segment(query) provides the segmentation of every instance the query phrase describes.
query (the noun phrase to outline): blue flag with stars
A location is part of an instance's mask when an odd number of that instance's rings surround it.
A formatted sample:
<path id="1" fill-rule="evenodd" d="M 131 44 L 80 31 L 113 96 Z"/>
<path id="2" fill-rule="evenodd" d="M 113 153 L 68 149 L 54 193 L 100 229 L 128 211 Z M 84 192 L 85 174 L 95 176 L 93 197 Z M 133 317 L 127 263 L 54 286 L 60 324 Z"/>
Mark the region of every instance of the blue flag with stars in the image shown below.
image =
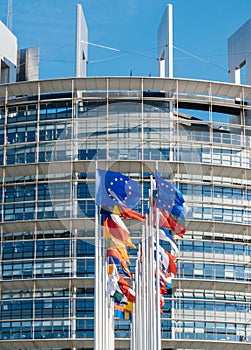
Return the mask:
<path id="1" fill-rule="evenodd" d="M 183 204 L 185 201 L 182 194 L 181 193 L 173 184 L 165 180 L 158 176 L 156 176 L 156 185 L 157 189 L 156 198 L 156 207 L 161 208 L 179 217 L 182 213 L 184 209 L 183 208 Z"/>
<path id="2" fill-rule="evenodd" d="M 96 174 L 96 204 L 100 205 L 111 206 L 115 206 L 119 205 L 130 208 L 134 208 L 137 203 L 141 197 L 141 193 L 139 190 L 138 183 L 126 176 L 120 173 L 116 172 L 97 169 Z"/>

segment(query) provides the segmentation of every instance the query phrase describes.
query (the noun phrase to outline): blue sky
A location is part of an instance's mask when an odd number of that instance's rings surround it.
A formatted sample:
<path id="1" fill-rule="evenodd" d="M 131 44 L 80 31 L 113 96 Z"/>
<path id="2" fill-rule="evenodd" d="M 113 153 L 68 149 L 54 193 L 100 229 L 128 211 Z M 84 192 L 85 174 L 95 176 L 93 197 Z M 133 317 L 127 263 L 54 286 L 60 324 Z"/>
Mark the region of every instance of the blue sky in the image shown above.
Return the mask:
<path id="1" fill-rule="evenodd" d="M 40 46 L 40 79 L 74 76 L 75 70 L 74 62 L 75 58 L 75 20 L 76 4 L 80 2 L 83 6 L 89 30 L 89 42 L 109 46 L 121 50 L 117 52 L 90 46 L 89 52 L 88 75 L 93 76 L 129 76 L 131 71 L 134 76 L 157 76 L 157 30 L 164 11 L 167 4 L 172 2 L 174 14 L 174 44 L 178 49 L 174 50 L 174 77 L 227 81 L 227 38 L 251 17 L 251 0 L 175 0 L 169 1 L 159 0 L 23 0 L 13 0 L 13 32 L 18 38 L 19 48 Z M 0 19 L 6 24 L 7 12 L 7 0 L 0 0 Z"/>

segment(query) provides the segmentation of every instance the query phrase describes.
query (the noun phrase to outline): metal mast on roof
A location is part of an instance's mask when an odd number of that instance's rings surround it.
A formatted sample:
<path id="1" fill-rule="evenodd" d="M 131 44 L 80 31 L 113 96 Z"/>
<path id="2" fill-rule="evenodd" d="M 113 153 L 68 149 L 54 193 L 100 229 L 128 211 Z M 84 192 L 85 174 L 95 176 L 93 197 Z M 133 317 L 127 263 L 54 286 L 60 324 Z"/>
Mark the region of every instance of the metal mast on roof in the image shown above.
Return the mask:
<path id="1" fill-rule="evenodd" d="M 158 50 L 159 70 L 159 76 L 164 77 L 173 78 L 173 8 L 171 4 L 168 4 L 166 8 L 159 27 L 158 32 Z"/>
<path id="2" fill-rule="evenodd" d="M 7 26 L 10 31 L 12 31 L 12 0 L 8 0 L 8 9 L 7 22 Z"/>

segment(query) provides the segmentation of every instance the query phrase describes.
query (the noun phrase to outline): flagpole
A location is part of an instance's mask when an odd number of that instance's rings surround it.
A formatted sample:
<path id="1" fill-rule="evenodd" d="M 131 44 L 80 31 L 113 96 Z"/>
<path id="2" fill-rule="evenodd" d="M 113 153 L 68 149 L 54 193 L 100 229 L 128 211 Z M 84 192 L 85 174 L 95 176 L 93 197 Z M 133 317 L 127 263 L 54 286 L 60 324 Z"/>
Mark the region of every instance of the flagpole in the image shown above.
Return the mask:
<path id="1" fill-rule="evenodd" d="M 141 305 L 142 311 L 141 309 L 142 319 L 142 325 L 141 329 L 142 335 L 142 349 L 146 349 L 147 347 L 147 310 L 147 274 L 146 267 L 147 269 L 146 250 L 146 242 L 147 244 L 146 237 L 146 230 L 144 227 L 144 234 L 142 242 L 142 301 Z"/>
<path id="2" fill-rule="evenodd" d="M 95 298 L 95 308 L 94 329 L 95 333 L 94 340 L 94 349 L 97 350 L 101 350 L 101 345 L 102 333 L 101 334 L 102 327 L 102 323 L 101 325 L 102 319 L 100 316 L 101 311 L 101 292 L 100 283 L 101 279 L 100 260 L 100 230 L 98 214 L 98 205 L 95 205 L 95 287 L 95 294 L 94 292 Z"/>
<path id="3" fill-rule="evenodd" d="M 141 276 L 142 272 L 142 268 L 141 264 L 142 264 L 141 256 L 141 252 L 142 246 L 139 244 L 137 256 L 135 272 L 136 292 L 135 316 L 134 320 L 135 322 L 135 341 L 133 350 L 137 350 L 136 347 L 136 343 L 139 350 L 142 350 L 141 343 L 142 338 L 141 340 L 139 333 L 139 326 L 141 323 L 141 302 L 142 304 L 141 296 L 142 280 Z"/>
<path id="4" fill-rule="evenodd" d="M 144 292 L 143 285 L 143 278 L 144 280 L 143 273 L 143 257 L 144 253 L 143 250 L 143 246 L 140 246 L 141 250 L 139 250 L 138 265 L 138 277 L 139 275 L 138 284 L 138 299 L 136 300 L 136 304 L 138 301 L 138 316 L 139 314 L 137 325 L 137 339 L 136 344 L 139 344 L 139 350 L 143 350 L 143 337 L 145 337 L 144 329 L 142 329 L 142 324 L 143 320 L 142 313 L 144 307 L 143 300 L 143 290 Z M 134 349 L 137 350 L 137 349 L 138 348 Z"/>
<path id="5" fill-rule="evenodd" d="M 151 294 L 150 292 L 151 298 L 150 321 L 150 327 L 153 331 L 151 335 L 151 347 L 153 350 L 157 350 L 156 347 L 156 336 L 157 338 L 156 329 L 156 304 L 155 291 L 156 293 L 155 272 L 156 266 L 154 262 L 154 234 L 152 233 L 150 237 L 150 286 Z"/>
<path id="6" fill-rule="evenodd" d="M 142 317 L 142 350 L 144 349 L 148 350 L 148 331 L 149 319 L 148 321 L 149 313 L 149 300 L 148 279 L 148 253 L 147 255 L 148 249 L 148 239 L 147 241 L 148 233 L 148 214 L 146 217 L 146 226 L 144 230 L 142 242 L 142 276 L 144 272 L 144 274 L 142 284 L 142 304 L 141 302 L 142 314 L 144 309 L 145 311 L 144 317 Z M 144 300 L 143 298 L 144 295 Z"/>
<path id="7" fill-rule="evenodd" d="M 157 350 L 156 345 L 156 336 L 157 338 L 156 329 L 156 309 L 155 292 L 156 286 L 154 272 L 156 267 L 154 263 L 154 223 L 153 200 L 153 196 L 154 184 L 152 175 L 151 174 L 150 181 L 151 181 L 150 186 L 150 194 L 149 198 L 150 204 L 149 229 L 149 265 L 150 271 L 149 275 L 150 277 L 149 284 L 150 296 L 151 300 L 150 309 L 150 329 L 152 329 L 152 333 L 150 335 L 150 349 Z M 158 260 L 158 256 L 156 259 Z"/>
<path id="8" fill-rule="evenodd" d="M 135 350 L 135 325 L 136 327 L 135 321 L 135 317 L 136 307 L 134 307 L 134 309 L 132 313 L 131 330 L 131 335 L 130 346 L 130 350 Z M 136 279 L 137 268 L 137 264 L 136 262 L 135 270 L 135 274 L 134 278 Z M 133 288 L 135 291 L 135 295 L 137 295 L 135 288 L 135 283 L 133 287 Z"/>
<path id="9" fill-rule="evenodd" d="M 138 328 L 137 328 L 139 321 L 139 305 L 140 301 L 139 288 L 139 268 L 140 270 L 139 263 L 139 257 L 140 243 L 139 245 L 137 255 L 135 270 L 135 294 L 136 298 L 135 311 L 134 316 L 132 320 L 134 329 L 134 332 L 133 343 L 131 347 L 131 350 L 136 350 L 135 348 L 135 344 L 138 344 L 139 346 L 138 340 L 138 336 L 137 338 L 138 332 Z M 139 350 L 141 350 L 140 347 Z"/>
<path id="10" fill-rule="evenodd" d="M 95 318 L 94 323 L 95 327 L 94 350 L 108 350 L 106 344 L 106 328 L 107 323 L 106 310 L 106 276 L 107 272 L 104 269 L 106 268 L 103 263 L 104 257 L 107 254 L 104 254 L 103 236 L 102 231 L 100 216 L 100 206 L 95 204 Z M 96 164 L 96 184 L 98 183 L 97 178 L 97 161 Z"/>
<path id="11" fill-rule="evenodd" d="M 161 331 L 160 304 L 160 284 L 159 286 L 160 280 L 160 272 L 159 253 L 159 211 L 156 207 L 156 348 L 157 350 L 161 350 Z"/>
<path id="12" fill-rule="evenodd" d="M 108 337 L 108 350 L 114 350 L 114 308 L 112 299 L 107 294 L 107 299 L 108 305 L 107 309 L 108 315 L 108 323 L 107 321 L 108 327 L 108 333 L 107 331 Z"/>
<path id="13" fill-rule="evenodd" d="M 151 225 L 150 218 L 151 212 L 147 219 L 146 244 L 146 286 L 147 301 L 146 299 L 147 305 L 147 315 L 146 313 L 147 325 L 146 332 L 147 332 L 146 336 L 147 340 L 147 345 L 146 349 L 149 350 L 153 349 L 153 315 L 154 301 L 154 297 L 153 293 L 154 289 L 152 285 L 153 283 L 154 270 L 153 261 L 153 252 L 151 248 L 152 244 L 151 240 L 152 240 L 150 225 Z"/>
<path id="14" fill-rule="evenodd" d="M 101 246 L 102 252 L 102 259 L 101 257 L 102 265 L 103 280 L 102 287 L 103 315 L 103 322 L 102 320 L 103 326 L 104 337 L 103 341 L 106 350 L 110 349 L 109 345 L 110 335 L 110 329 L 108 309 L 108 294 L 106 290 L 107 288 L 107 260 L 106 256 L 105 239 L 103 234 L 102 237 L 102 248 Z"/>

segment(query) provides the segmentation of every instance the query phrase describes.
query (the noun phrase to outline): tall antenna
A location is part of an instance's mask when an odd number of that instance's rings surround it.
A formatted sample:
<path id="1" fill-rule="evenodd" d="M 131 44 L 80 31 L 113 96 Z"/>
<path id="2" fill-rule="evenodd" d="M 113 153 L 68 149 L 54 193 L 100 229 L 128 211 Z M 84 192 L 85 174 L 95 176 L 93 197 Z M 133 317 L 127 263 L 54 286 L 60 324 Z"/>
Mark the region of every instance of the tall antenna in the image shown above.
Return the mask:
<path id="1" fill-rule="evenodd" d="M 8 9 L 7 22 L 7 26 L 10 31 L 12 31 L 12 0 L 8 0 Z"/>

